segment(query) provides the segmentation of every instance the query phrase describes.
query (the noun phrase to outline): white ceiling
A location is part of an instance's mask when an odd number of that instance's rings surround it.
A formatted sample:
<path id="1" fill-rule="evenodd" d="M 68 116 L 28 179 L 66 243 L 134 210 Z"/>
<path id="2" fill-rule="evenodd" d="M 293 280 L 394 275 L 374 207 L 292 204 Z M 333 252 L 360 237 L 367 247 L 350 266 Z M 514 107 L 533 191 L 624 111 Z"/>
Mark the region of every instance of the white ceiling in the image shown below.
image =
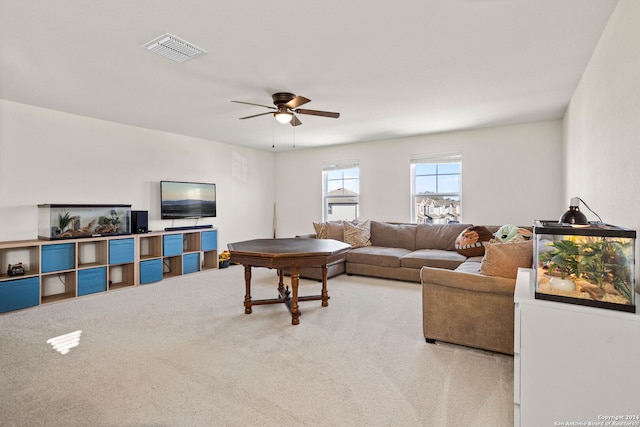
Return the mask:
<path id="1" fill-rule="evenodd" d="M 561 118 L 617 1 L 613 0 L 305 0 L 54 0 L 0 0 L 0 98 L 8 100 L 141 127 L 260 149 L 277 151 L 310 147 Z M 303 108 L 341 112 L 339 119 L 300 115 L 301 127 L 279 124 L 269 115 L 242 121 L 238 118 L 267 111 L 260 107 L 231 103 L 235 100 L 271 105 L 271 93 L 286 91 L 312 99 Z M 142 49 L 143 44 L 165 33 L 170 33 L 207 50 L 207 54 L 181 64 Z"/>

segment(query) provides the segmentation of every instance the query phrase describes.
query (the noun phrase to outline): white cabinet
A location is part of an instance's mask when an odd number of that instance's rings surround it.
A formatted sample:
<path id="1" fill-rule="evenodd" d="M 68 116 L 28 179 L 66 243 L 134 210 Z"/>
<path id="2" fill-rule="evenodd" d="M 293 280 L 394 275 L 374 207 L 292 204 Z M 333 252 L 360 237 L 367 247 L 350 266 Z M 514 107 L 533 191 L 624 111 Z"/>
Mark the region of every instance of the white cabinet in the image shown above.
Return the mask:
<path id="1" fill-rule="evenodd" d="M 514 390 L 514 415 L 515 425 L 525 427 L 578 425 L 627 425 L 640 426 L 640 315 L 609 310 L 533 299 L 532 271 L 528 269 L 519 269 L 515 293 Z M 613 424 L 606 421 L 619 422 L 623 421 L 631 424 Z"/>

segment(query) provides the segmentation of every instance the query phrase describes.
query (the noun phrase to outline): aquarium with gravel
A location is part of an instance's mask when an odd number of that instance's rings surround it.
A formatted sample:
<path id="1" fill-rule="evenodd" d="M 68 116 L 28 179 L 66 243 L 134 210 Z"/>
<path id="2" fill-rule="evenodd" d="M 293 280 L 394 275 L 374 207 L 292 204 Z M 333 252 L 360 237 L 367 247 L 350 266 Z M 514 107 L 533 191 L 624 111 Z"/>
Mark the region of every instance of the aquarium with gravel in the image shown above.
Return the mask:
<path id="1" fill-rule="evenodd" d="M 38 232 L 38 238 L 47 240 L 122 235 L 131 233 L 131 205 L 117 204 L 40 204 L 38 208 L 38 217 L 39 221 Z"/>
<path id="2" fill-rule="evenodd" d="M 602 223 L 592 223 L 585 225 L 572 225 L 549 221 L 535 221 L 533 229 L 534 233 L 534 254 L 535 298 L 630 312 L 635 312 L 635 245 L 636 231 Z"/>

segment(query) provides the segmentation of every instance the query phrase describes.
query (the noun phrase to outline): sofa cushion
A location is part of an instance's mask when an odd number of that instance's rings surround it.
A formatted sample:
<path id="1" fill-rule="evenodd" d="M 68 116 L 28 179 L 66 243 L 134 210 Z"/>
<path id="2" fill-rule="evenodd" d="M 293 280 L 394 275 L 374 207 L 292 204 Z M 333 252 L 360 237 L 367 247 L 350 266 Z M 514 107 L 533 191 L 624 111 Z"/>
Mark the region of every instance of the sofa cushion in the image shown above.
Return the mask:
<path id="1" fill-rule="evenodd" d="M 465 224 L 452 223 L 448 224 L 418 224 L 416 232 L 416 249 L 437 249 L 455 251 L 455 243 L 456 239 L 461 232 L 472 225 L 470 224 Z"/>
<path id="2" fill-rule="evenodd" d="M 363 222 L 356 225 L 346 221 L 343 223 L 344 231 L 344 242 L 350 244 L 352 248 L 362 247 L 371 245 L 370 236 L 370 222 L 371 221 L 367 220 Z"/>
<path id="3" fill-rule="evenodd" d="M 403 248 L 391 247 L 368 246 L 349 250 L 346 257 L 347 263 L 353 263 L 373 265 L 384 267 L 400 267 L 400 259 L 412 251 Z"/>
<path id="4" fill-rule="evenodd" d="M 371 221 L 371 242 L 373 246 L 396 248 L 404 248 L 410 250 L 415 250 L 416 234 L 416 224 L 397 224 L 375 221 Z"/>
<path id="5" fill-rule="evenodd" d="M 457 252 L 467 257 L 484 255 L 484 244 L 490 240 L 491 240 L 493 234 L 487 227 L 481 226 L 472 226 L 464 229 L 458 236 L 455 241 L 455 247 Z"/>
<path id="6" fill-rule="evenodd" d="M 402 267 L 413 268 L 421 268 L 425 266 L 438 268 L 455 269 L 467 259 L 466 257 L 454 251 L 447 251 L 435 249 L 424 249 L 414 251 L 402 257 L 400 261 Z"/>
<path id="7" fill-rule="evenodd" d="M 480 272 L 485 275 L 490 276 L 497 276 L 506 278 L 515 279 L 519 267 L 528 268 L 532 267 L 533 247 L 533 241 L 523 241 L 512 243 L 491 243 L 485 245 L 485 254 L 481 264 Z"/>
<path id="8" fill-rule="evenodd" d="M 483 258 L 484 257 L 480 256 L 478 257 L 471 257 L 461 264 L 454 270 L 457 272 L 461 272 L 471 274 L 480 274 L 481 263 Z"/>

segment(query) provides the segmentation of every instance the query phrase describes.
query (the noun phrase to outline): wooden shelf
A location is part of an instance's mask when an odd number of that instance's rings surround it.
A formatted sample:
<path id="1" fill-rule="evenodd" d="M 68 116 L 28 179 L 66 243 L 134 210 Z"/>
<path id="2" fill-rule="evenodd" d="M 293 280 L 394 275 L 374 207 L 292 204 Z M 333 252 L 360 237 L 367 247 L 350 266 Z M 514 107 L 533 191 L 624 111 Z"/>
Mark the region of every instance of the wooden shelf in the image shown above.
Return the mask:
<path id="1" fill-rule="evenodd" d="M 155 232 L 144 234 L 90 237 L 79 239 L 31 240 L 0 242 L 0 283 L 4 285 L 4 301 L 20 301 L 16 303 L 9 302 L 0 308 L 0 313 L 76 298 L 80 295 L 118 290 L 139 286 L 141 282 L 141 263 L 154 263 L 144 265 L 152 270 L 145 270 L 145 284 L 159 281 L 164 279 L 218 268 L 217 229 L 203 229 L 180 232 Z M 6 265 L 21 263 L 26 267 L 25 275 L 11 276 L 6 274 Z M 106 272 L 106 289 L 101 290 L 100 279 L 96 282 L 88 270 L 104 268 Z M 169 246 L 165 257 L 163 245 L 165 240 Z"/>

